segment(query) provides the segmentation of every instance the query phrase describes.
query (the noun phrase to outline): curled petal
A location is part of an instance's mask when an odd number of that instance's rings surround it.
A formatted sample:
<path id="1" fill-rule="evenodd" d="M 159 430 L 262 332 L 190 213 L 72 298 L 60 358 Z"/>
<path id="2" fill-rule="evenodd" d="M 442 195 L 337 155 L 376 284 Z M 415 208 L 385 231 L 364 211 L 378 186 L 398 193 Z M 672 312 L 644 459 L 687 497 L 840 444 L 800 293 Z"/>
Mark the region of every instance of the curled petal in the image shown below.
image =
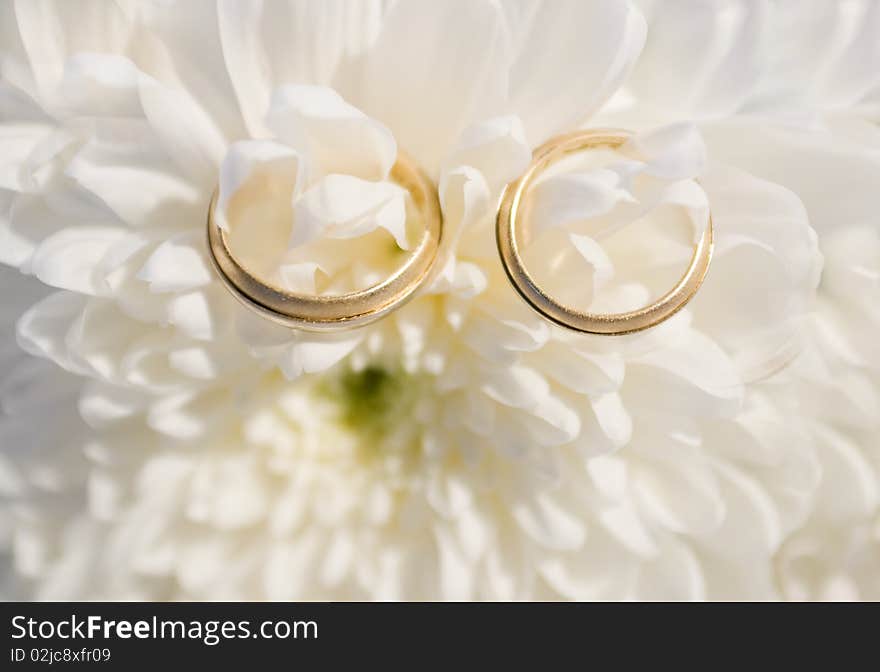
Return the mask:
<path id="1" fill-rule="evenodd" d="M 299 149 L 311 159 L 321 173 L 338 173 L 356 175 L 364 179 L 385 180 L 396 159 L 397 147 L 393 136 L 387 128 L 346 102 L 334 90 L 323 87 L 300 85 L 288 85 L 275 92 L 268 115 L 268 127 L 277 137 L 290 146 Z"/>

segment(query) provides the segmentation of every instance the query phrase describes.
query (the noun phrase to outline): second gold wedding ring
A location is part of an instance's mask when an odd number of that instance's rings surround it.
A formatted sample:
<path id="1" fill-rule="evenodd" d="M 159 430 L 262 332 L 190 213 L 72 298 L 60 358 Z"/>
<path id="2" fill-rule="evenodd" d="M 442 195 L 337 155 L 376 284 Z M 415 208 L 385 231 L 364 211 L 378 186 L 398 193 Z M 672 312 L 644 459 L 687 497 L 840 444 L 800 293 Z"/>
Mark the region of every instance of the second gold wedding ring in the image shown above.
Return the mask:
<path id="1" fill-rule="evenodd" d="M 521 257 L 519 230 L 521 223 L 520 218 L 524 196 L 537 177 L 552 164 L 568 155 L 591 149 L 621 147 L 632 135 L 626 130 L 592 129 L 572 132 L 552 139 L 534 151 L 531 164 L 517 180 L 507 185 L 499 206 L 496 224 L 496 239 L 503 266 L 514 288 L 533 309 L 551 322 L 582 333 L 616 335 L 641 331 L 663 322 L 685 306 L 698 290 L 708 270 L 712 254 L 713 234 L 711 214 L 686 271 L 674 287 L 652 304 L 629 312 L 607 314 L 583 312 L 562 304 L 540 287 L 526 268 Z"/>

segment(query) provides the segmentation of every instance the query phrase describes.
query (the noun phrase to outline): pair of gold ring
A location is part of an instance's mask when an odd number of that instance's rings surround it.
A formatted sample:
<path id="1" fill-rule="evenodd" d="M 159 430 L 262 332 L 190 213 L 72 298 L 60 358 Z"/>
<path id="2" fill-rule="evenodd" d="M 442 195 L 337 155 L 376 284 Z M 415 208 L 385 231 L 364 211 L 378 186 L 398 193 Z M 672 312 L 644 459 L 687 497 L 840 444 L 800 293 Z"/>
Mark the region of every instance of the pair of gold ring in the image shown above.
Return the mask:
<path id="1" fill-rule="evenodd" d="M 337 330 L 367 324 L 402 306 L 428 278 L 437 256 L 442 235 L 442 215 L 436 189 L 426 174 L 405 154 L 399 153 L 390 177 L 410 193 L 415 210 L 422 218 L 423 234 L 417 246 L 404 265 L 382 282 L 366 289 L 336 296 L 318 296 L 290 292 L 266 283 L 246 270 L 231 252 L 226 235 L 215 223 L 216 192 L 210 204 L 207 223 L 209 246 L 213 263 L 226 287 L 244 305 L 271 320 L 289 327 L 313 331 Z M 640 309 L 622 313 L 600 314 L 580 311 L 564 305 L 543 290 L 525 267 L 519 249 L 518 222 L 523 196 L 536 178 L 551 165 L 566 156 L 589 149 L 620 147 L 630 136 L 629 131 L 594 129 L 577 131 L 551 139 L 534 152 L 532 162 L 524 173 L 505 188 L 498 209 L 496 227 L 497 244 L 503 266 L 514 288 L 531 308 L 553 323 L 583 333 L 616 335 L 640 331 L 661 323 L 686 305 L 702 284 L 711 260 L 713 234 L 711 216 L 686 270 L 676 285 L 656 301 Z"/>

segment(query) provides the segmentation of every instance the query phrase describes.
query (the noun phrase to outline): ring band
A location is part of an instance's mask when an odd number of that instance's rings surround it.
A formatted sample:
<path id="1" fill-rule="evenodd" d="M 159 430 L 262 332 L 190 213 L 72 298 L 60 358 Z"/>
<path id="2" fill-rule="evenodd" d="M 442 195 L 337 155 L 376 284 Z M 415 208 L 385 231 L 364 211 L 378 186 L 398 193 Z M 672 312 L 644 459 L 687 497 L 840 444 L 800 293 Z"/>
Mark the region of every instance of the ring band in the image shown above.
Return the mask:
<path id="1" fill-rule="evenodd" d="M 537 176 L 552 164 L 570 154 L 594 148 L 618 148 L 631 137 L 631 132 L 614 129 L 593 129 L 577 131 L 553 138 L 535 150 L 531 164 L 517 180 L 508 184 L 501 198 L 496 223 L 496 236 L 498 248 L 505 271 L 514 288 L 535 311 L 556 324 L 583 333 L 617 335 L 641 331 L 663 322 L 685 306 L 698 290 L 704 279 L 710 263 L 713 245 L 713 232 L 711 214 L 688 267 L 684 274 L 673 288 L 654 303 L 630 312 L 607 314 L 590 313 L 576 310 L 560 303 L 540 288 L 524 266 L 517 237 L 517 219 L 524 194 Z"/>
<path id="2" fill-rule="evenodd" d="M 362 290 L 335 296 L 320 296 L 290 292 L 260 280 L 244 268 L 229 249 L 226 233 L 214 221 L 218 191 L 212 196 L 207 219 L 208 243 L 212 262 L 227 289 L 245 306 L 270 320 L 288 327 L 312 331 L 328 331 L 364 326 L 404 304 L 427 279 L 438 253 L 442 232 L 442 216 L 437 192 L 429 177 L 404 152 L 400 152 L 390 174 L 391 179 L 408 191 L 415 209 L 421 217 L 424 229 L 420 242 L 404 264 L 381 283 Z"/>

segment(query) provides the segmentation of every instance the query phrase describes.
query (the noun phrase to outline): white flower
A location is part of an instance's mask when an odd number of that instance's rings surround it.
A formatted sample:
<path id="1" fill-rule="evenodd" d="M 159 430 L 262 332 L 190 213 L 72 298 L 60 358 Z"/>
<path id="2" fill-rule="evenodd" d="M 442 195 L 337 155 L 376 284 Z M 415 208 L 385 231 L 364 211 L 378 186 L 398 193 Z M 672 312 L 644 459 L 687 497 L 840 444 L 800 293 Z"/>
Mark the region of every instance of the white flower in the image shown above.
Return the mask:
<path id="1" fill-rule="evenodd" d="M 608 2 L 162 3 L 7 4 L 0 8 L 0 132 L 6 149 L 0 165 L 0 260 L 37 279 L 3 274 L 5 329 L 46 284 L 61 290 L 35 303 L 18 322 L 17 341 L 36 359 L 10 354 L 17 372 L 2 392 L 4 527 L 10 565 L 7 592 L 45 598 L 346 599 L 656 599 L 828 597 L 830 582 L 856 597 L 870 596 L 878 501 L 876 325 L 877 255 L 877 129 L 869 124 L 880 69 L 861 69 L 846 90 L 831 89 L 835 70 L 820 68 L 810 95 L 784 87 L 801 47 L 770 40 L 787 11 L 731 2 L 688 13 L 666 4 Z M 335 293 L 372 284 L 399 264 L 416 232 L 403 190 L 387 178 L 399 149 L 408 152 L 436 179 L 444 215 L 444 243 L 437 275 L 418 298 L 375 326 L 331 336 L 288 331 L 244 311 L 225 291 L 207 263 L 203 229 L 211 194 L 219 188 L 218 218 L 244 262 L 273 281 L 299 291 Z M 502 187 L 526 168 L 532 148 L 556 132 L 602 123 L 640 131 L 619 151 L 580 156 L 534 186 L 527 264 L 564 301 L 601 311 L 636 307 L 673 285 L 711 208 L 717 249 L 707 281 L 688 308 L 658 328 L 620 339 L 566 334 L 533 315 L 508 284 L 495 251 L 493 215 Z M 876 58 L 877 6 L 867 4 L 826 60 Z M 691 45 L 676 35 L 713 36 Z"/>

